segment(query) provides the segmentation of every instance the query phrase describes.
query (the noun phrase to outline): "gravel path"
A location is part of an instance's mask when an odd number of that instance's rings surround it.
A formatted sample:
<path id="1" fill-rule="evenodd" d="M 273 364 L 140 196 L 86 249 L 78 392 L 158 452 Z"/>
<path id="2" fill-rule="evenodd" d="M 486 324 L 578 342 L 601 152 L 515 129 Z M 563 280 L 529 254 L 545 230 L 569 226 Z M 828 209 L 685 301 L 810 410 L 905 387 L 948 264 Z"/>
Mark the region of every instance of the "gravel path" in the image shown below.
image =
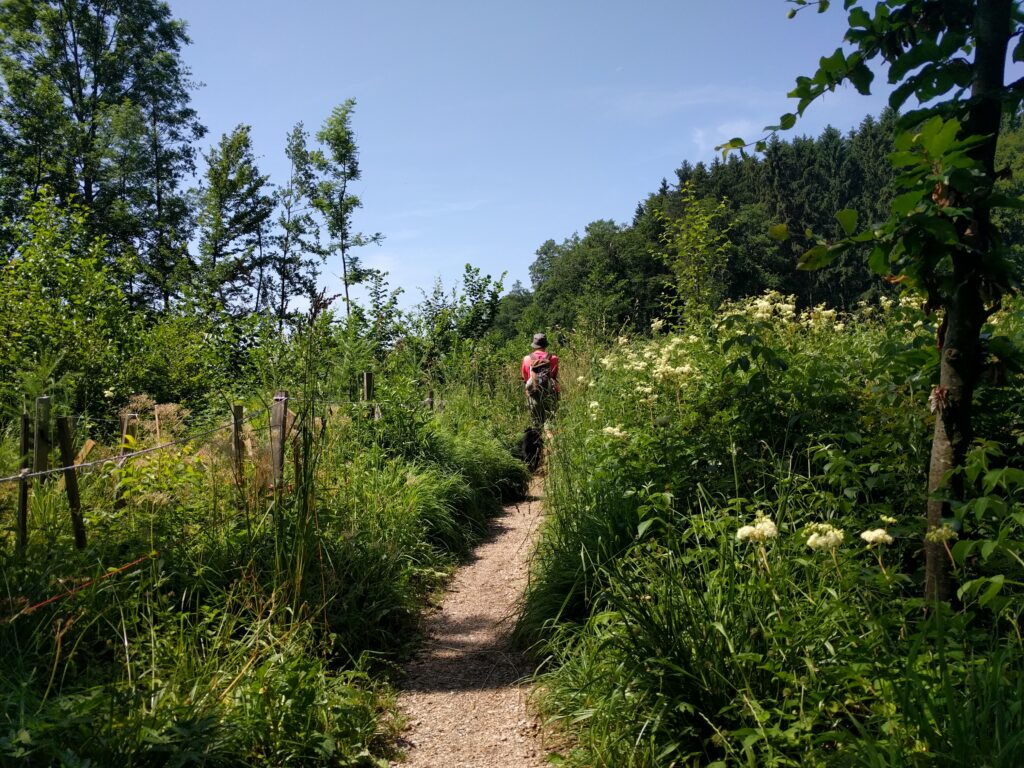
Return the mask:
<path id="1" fill-rule="evenodd" d="M 541 500 L 532 494 L 527 501 L 508 506 L 492 523 L 488 538 L 476 549 L 472 561 L 456 574 L 440 610 L 425 618 L 425 646 L 406 668 L 408 675 L 397 700 L 409 723 L 400 746 L 407 754 L 402 761 L 391 764 L 405 768 L 540 768 L 547 765 L 536 718 L 527 710 L 528 688 L 520 682 L 530 671 L 523 658 L 507 648 L 512 613 L 527 581 L 527 563 L 541 516 Z"/>

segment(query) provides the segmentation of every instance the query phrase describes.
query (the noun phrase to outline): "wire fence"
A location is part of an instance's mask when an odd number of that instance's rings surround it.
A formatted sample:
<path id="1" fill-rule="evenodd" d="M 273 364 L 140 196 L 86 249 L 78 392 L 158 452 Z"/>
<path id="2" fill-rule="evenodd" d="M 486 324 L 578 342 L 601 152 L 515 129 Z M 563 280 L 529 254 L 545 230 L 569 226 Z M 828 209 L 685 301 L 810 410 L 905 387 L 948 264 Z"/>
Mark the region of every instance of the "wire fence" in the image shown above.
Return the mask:
<path id="1" fill-rule="evenodd" d="M 24 469 L 17 474 L 4 477 L 0 477 L 0 483 L 4 483 L 25 480 L 94 467 L 110 463 L 122 465 L 130 459 L 176 446 L 188 444 L 220 432 L 234 428 L 236 423 L 232 422 L 214 427 L 185 437 L 169 441 L 153 446 L 129 452 L 85 462 L 59 467 L 36 471 Z M 267 413 L 270 409 L 262 409 L 244 419 L 242 423 L 250 422 L 263 413 Z"/>
<path id="2" fill-rule="evenodd" d="M 49 455 L 52 451 L 49 398 L 37 398 L 34 424 L 26 412 L 21 419 L 21 471 L 0 478 L 0 485 L 19 483 L 17 518 L 17 550 L 24 553 L 28 535 L 29 488 L 34 480 L 62 474 L 69 503 L 76 546 L 82 550 L 85 546 L 85 530 L 78 490 L 77 472 L 110 464 L 119 470 L 135 458 L 206 440 L 219 433 L 231 430 L 230 443 L 237 483 L 242 483 L 245 475 L 243 464 L 243 426 L 268 416 L 270 460 L 269 489 L 282 489 L 285 473 L 285 453 L 291 432 L 303 428 L 305 415 L 297 415 L 289 409 L 290 405 L 312 403 L 325 408 L 370 408 L 368 417 L 378 421 L 382 417 L 381 406 L 413 409 L 426 407 L 430 410 L 443 408 L 444 400 L 435 400 L 432 389 L 425 399 L 374 400 L 373 375 L 367 372 L 362 375 L 362 399 L 290 397 L 287 392 L 277 392 L 271 400 L 271 405 L 246 414 L 240 405 L 232 406 L 232 420 L 155 445 L 131 450 L 138 426 L 143 423 L 138 414 L 122 414 L 118 419 L 121 426 L 121 446 L 118 454 L 86 461 L 85 456 L 94 444 L 90 440 L 77 457 L 72 458 L 73 427 L 67 426 L 75 420 L 96 424 L 101 419 L 79 416 L 62 416 L 57 419 L 57 431 L 60 442 L 62 466 L 48 467 Z M 115 506 L 124 505 L 123 488 L 116 491 Z M 249 453 L 253 452 L 253 445 L 248 444 Z"/>

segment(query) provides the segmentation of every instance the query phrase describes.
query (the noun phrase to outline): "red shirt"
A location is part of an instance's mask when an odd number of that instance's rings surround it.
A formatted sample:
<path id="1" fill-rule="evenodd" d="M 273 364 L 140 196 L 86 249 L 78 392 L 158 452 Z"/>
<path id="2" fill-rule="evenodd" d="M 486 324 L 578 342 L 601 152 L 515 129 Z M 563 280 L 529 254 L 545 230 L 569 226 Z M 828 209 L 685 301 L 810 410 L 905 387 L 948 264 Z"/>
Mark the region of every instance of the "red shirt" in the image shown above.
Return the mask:
<path id="1" fill-rule="evenodd" d="M 560 391 L 559 385 L 557 380 L 558 372 L 558 360 L 557 356 L 542 349 L 538 349 L 523 358 L 521 368 L 521 374 L 524 382 L 528 382 L 530 377 L 532 362 L 547 357 L 550 362 L 550 375 L 555 384 L 555 392 Z"/>

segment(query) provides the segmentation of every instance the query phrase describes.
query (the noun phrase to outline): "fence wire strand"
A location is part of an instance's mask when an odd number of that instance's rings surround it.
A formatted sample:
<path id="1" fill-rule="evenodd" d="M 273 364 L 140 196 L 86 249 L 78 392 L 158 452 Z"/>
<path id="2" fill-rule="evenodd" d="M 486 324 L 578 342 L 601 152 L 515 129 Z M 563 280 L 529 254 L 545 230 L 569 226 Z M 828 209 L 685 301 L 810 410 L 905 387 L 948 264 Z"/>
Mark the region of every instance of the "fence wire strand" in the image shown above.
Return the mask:
<path id="1" fill-rule="evenodd" d="M 46 470 L 31 472 L 26 469 L 14 475 L 0 478 L 0 484 L 31 479 L 69 471 L 75 471 L 109 463 L 115 463 L 121 465 L 130 459 L 179 445 L 183 445 L 234 427 L 234 422 L 229 422 L 188 436 L 143 449 L 115 456 L 107 457 L 64 467 L 57 467 Z M 261 409 L 242 420 L 239 425 L 244 424 L 267 412 L 270 409 Z"/>

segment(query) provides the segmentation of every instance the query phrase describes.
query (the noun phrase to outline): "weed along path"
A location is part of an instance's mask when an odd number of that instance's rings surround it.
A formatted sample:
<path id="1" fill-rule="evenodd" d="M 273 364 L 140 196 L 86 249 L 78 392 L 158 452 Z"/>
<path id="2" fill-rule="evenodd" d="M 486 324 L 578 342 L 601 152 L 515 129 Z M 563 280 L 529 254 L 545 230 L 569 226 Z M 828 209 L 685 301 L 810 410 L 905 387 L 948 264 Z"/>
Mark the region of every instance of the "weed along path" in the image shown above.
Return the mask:
<path id="1" fill-rule="evenodd" d="M 398 697 L 398 706 L 409 722 L 401 745 L 407 756 L 393 765 L 408 768 L 537 768 L 548 765 L 538 732 L 538 722 L 527 710 L 527 688 L 519 682 L 530 670 L 522 657 L 509 649 L 507 640 L 513 612 L 527 581 L 527 564 L 541 516 L 541 500 L 533 492 L 527 500 L 509 506 L 492 522 L 488 537 L 474 552 L 473 559 L 456 574 L 440 609 L 426 617 L 424 646 L 406 668 L 407 676 Z"/>

